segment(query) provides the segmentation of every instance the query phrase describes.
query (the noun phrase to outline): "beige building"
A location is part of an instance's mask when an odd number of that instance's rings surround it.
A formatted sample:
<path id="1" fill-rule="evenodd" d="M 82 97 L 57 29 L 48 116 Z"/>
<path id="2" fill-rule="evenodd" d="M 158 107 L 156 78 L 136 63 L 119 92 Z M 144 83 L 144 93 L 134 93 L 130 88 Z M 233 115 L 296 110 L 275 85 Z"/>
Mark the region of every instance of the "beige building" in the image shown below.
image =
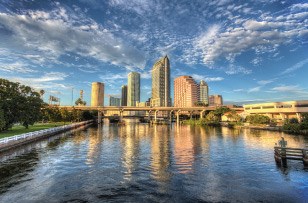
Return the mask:
<path id="1" fill-rule="evenodd" d="M 222 95 L 210 95 L 209 98 L 209 106 L 222 106 L 223 104 L 223 100 Z"/>
<path id="2" fill-rule="evenodd" d="M 294 101 L 278 102 L 264 103 L 254 104 L 244 105 L 244 111 L 249 114 L 258 114 L 265 115 L 273 119 L 279 120 L 283 120 L 292 118 L 296 118 L 301 121 L 301 113 L 308 113 L 308 100 L 304 100 L 302 101 Z"/>
<path id="3" fill-rule="evenodd" d="M 209 105 L 209 90 L 208 85 L 205 81 L 201 80 L 200 82 L 199 89 L 199 102 L 201 102 L 207 105 Z"/>
<path id="4" fill-rule="evenodd" d="M 195 81 L 191 76 L 180 76 L 174 80 L 174 107 L 192 107 L 197 105 L 194 105 L 198 102 L 199 98 L 198 84 Z"/>
<path id="5" fill-rule="evenodd" d="M 128 74 L 128 78 L 127 93 L 127 106 L 136 106 L 136 103 L 140 101 L 140 74 L 136 72 L 132 72 Z"/>
<path id="6" fill-rule="evenodd" d="M 92 83 L 91 98 L 91 106 L 104 106 L 104 83 L 98 82 L 94 82 Z"/>
<path id="7" fill-rule="evenodd" d="M 159 60 L 155 63 L 152 69 L 152 91 L 151 106 L 171 106 L 170 87 L 170 64 L 167 55 Z"/>

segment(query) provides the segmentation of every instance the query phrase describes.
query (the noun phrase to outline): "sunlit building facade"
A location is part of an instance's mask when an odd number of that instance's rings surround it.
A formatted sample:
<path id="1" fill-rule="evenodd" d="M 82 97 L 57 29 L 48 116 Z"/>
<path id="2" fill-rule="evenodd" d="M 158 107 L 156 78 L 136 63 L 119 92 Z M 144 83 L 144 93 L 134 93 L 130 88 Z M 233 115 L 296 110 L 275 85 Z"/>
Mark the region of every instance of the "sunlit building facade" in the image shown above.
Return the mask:
<path id="1" fill-rule="evenodd" d="M 151 106 L 171 106 L 170 87 L 170 64 L 167 55 L 159 60 L 155 63 L 152 69 L 152 89 Z"/>
<path id="2" fill-rule="evenodd" d="M 92 83 L 91 98 L 91 106 L 104 106 L 104 83 L 98 82 L 94 82 Z"/>
<path id="3" fill-rule="evenodd" d="M 199 89 L 199 102 L 203 103 L 207 105 L 209 105 L 209 90 L 208 85 L 205 81 L 201 80 L 200 82 Z"/>
<path id="4" fill-rule="evenodd" d="M 222 106 L 223 104 L 223 100 L 222 95 L 210 95 L 209 98 L 209 106 Z"/>
<path id="5" fill-rule="evenodd" d="M 198 85 L 195 81 L 191 76 L 180 76 L 174 80 L 174 107 L 191 107 L 195 106 L 199 99 L 199 95 Z"/>
<path id="6" fill-rule="evenodd" d="M 140 74 L 136 72 L 132 72 L 128 74 L 128 78 L 127 95 L 127 106 L 136 106 L 136 103 L 139 102 L 140 102 Z"/>

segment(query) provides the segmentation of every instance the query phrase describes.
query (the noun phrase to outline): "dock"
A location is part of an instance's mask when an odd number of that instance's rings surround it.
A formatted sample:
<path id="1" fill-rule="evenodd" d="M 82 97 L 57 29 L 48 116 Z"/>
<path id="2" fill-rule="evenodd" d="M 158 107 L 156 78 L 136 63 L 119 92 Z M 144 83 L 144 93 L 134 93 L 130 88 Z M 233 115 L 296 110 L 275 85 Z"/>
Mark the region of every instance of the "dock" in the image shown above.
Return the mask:
<path id="1" fill-rule="evenodd" d="M 278 147 L 274 147 L 274 157 L 277 164 L 278 165 L 283 165 L 285 168 L 287 165 L 287 160 L 297 160 L 302 161 L 305 167 L 308 167 L 308 148 L 296 148 Z"/>

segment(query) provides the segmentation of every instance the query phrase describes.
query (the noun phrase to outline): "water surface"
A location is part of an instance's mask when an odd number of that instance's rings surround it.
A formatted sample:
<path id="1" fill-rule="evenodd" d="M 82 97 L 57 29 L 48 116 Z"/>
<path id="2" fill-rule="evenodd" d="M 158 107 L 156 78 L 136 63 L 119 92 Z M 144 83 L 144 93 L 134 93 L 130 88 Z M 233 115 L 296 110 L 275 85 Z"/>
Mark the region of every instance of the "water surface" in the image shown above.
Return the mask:
<path id="1" fill-rule="evenodd" d="M 146 202 L 254 202 L 258 201 L 267 202 L 308 202 L 308 172 L 300 161 L 288 161 L 288 168 L 283 168 L 276 166 L 273 156 L 273 148 L 275 143 L 283 135 L 288 142 L 288 147 L 304 147 L 308 145 L 308 138 L 275 132 L 251 130 L 242 130 L 223 128 L 210 128 L 186 126 L 168 126 L 162 125 L 152 126 L 145 124 L 129 123 L 124 126 L 120 126 L 109 124 L 94 126 L 82 131 L 63 134 L 50 139 L 34 143 L 0 155 L 0 202 Z"/>

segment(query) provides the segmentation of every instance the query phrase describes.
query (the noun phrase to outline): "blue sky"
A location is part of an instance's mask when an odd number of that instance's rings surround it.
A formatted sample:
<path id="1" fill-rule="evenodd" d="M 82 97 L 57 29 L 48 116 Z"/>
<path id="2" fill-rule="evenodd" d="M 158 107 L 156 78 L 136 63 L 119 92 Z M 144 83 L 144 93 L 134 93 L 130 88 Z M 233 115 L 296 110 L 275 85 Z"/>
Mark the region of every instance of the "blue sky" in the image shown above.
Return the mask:
<path id="1" fill-rule="evenodd" d="M 144 101 L 151 96 L 151 68 L 155 61 L 166 54 L 170 57 L 172 85 L 173 79 L 181 75 L 192 75 L 198 83 L 202 79 L 209 83 L 210 94 L 222 94 L 226 103 L 253 103 L 267 101 L 308 100 L 308 1 L 285 0 L 247 0 L 243 1 L 219 0 L 208 1 L 200 0 L 171 0 L 167 1 L 159 0 L 68 0 L 64 1 L 36 0 L 0 0 L 0 77 L 32 86 L 46 91 L 45 100 L 51 95 L 60 97 L 63 105 L 71 104 L 72 87 L 75 101 L 78 97 L 80 88 L 85 91 L 84 99 L 90 104 L 91 81 L 100 81 L 105 83 L 105 104 L 108 104 L 108 95 L 120 96 L 121 86 L 127 83 L 127 74 L 131 71 L 141 72 L 141 100 Z"/>

